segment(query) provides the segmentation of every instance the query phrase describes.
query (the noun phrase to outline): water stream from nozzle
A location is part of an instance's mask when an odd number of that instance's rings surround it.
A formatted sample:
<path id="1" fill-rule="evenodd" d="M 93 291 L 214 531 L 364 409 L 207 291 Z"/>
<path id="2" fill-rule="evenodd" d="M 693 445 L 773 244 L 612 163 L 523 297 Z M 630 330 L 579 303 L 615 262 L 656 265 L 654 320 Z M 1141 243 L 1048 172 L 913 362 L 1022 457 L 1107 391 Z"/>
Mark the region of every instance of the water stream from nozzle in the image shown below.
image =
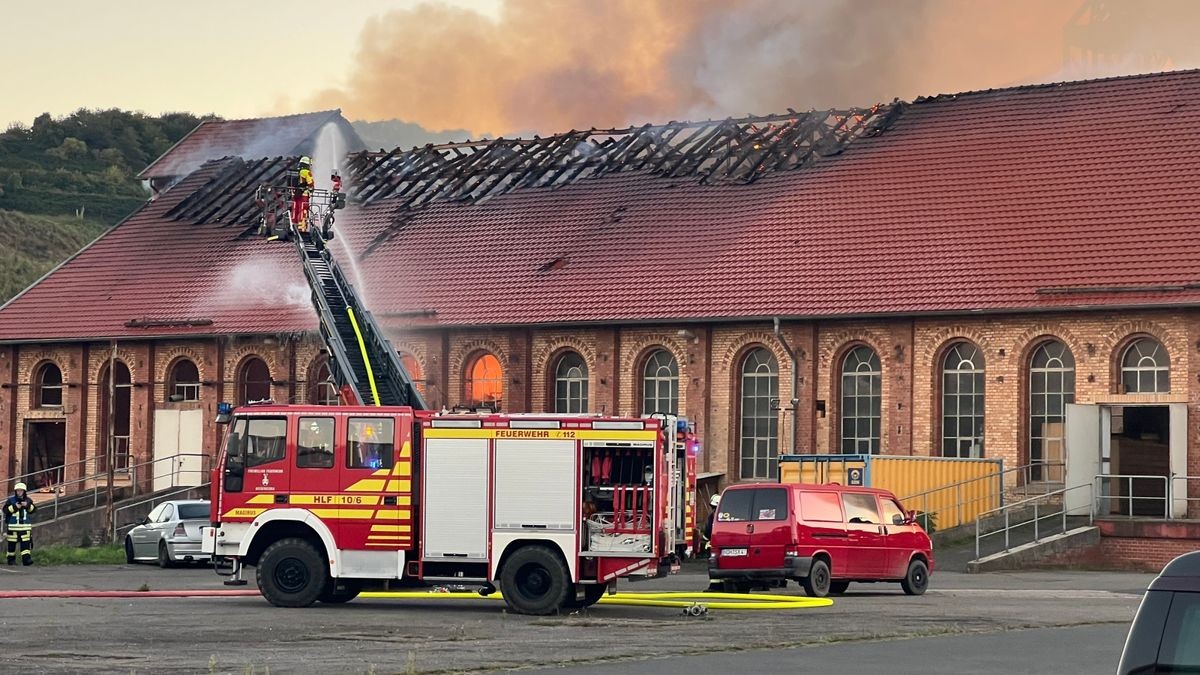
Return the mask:
<path id="1" fill-rule="evenodd" d="M 321 130 L 312 155 L 315 187 L 319 189 L 330 189 L 332 185 L 331 176 L 332 171 L 336 170 L 345 178 L 344 161 L 346 153 L 344 140 L 336 123 L 328 123 Z M 357 258 L 348 241 L 348 234 L 342 224 L 335 225 L 335 237 L 330 243 L 330 247 L 340 264 L 349 268 L 355 290 L 364 303 L 370 306 L 367 285 L 359 267 Z M 343 191 L 348 190 L 348 184 L 343 180 Z"/>

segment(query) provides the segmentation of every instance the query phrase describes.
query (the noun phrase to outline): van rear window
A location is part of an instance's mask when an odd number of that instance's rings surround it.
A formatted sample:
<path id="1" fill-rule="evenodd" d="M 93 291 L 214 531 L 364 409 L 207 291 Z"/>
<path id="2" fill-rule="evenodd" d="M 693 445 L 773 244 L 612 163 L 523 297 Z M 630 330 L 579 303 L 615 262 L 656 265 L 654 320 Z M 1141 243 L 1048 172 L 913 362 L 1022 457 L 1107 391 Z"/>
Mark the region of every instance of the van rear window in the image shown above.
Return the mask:
<path id="1" fill-rule="evenodd" d="M 786 520 L 788 516 L 788 509 L 787 490 L 783 488 L 761 488 L 753 491 L 756 493 L 753 512 L 755 521 L 767 521 Z"/>
<path id="2" fill-rule="evenodd" d="M 801 504 L 801 515 L 805 520 L 819 522 L 843 522 L 841 507 L 837 493 L 831 492 L 801 492 L 800 500 Z"/>
<path id="3" fill-rule="evenodd" d="M 718 506 L 719 510 L 717 517 L 718 522 L 734 522 L 751 520 L 754 494 L 754 490 L 745 489 L 725 491 Z"/>

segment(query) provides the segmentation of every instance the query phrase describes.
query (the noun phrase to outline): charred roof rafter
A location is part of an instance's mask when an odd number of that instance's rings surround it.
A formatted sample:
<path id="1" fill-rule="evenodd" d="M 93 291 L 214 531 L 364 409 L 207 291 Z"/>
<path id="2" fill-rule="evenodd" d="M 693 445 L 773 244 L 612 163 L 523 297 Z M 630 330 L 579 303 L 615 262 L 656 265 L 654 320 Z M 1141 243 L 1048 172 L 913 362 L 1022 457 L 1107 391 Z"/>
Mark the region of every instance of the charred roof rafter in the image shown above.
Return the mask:
<path id="1" fill-rule="evenodd" d="M 646 171 L 669 177 L 697 177 L 701 183 L 724 182 L 750 183 L 769 171 L 798 169 L 819 156 L 837 154 L 858 137 L 878 134 L 892 124 L 903 105 L 897 102 L 864 109 L 832 110 L 698 122 L 682 122 L 617 129 L 574 130 L 546 137 L 486 140 L 426 146 L 405 151 L 357 153 L 348 161 L 351 196 L 363 202 L 397 199 L 407 208 L 438 201 L 479 201 L 517 189 L 529 187 L 557 187 L 590 177 L 625 171 Z"/>
<path id="2" fill-rule="evenodd" d="M 818 157 L 838 154 L 858 137 L 876 135 L 891 126 L 904 104 L 897 102 L 865 109 L 831 110 L 697 122 L 682 122 L 617 129 L 574 130 L 546 137 L 459 142 L 386 152 L 360 152 L 348 158 L 349 195 L 356 202 L 369 203 L 386 200 L 404 211 L 434 202 L 480 202 L 521 188 L 565 186 L 581 180 L 621 172 L 640 171 L 671 178 L 693 178 L 704 184 L 723 182 L 750 183 L 769 172 L 800 169 Z M 258 221 L 262 207 L 254 202 L 257 185 L 281 180 L 296 158 L 282 157 L 251 160 L 229 157 L 205 164 L 213 176 L 168 212 L 167 217 L 193 222 L 248 226 Z"/>

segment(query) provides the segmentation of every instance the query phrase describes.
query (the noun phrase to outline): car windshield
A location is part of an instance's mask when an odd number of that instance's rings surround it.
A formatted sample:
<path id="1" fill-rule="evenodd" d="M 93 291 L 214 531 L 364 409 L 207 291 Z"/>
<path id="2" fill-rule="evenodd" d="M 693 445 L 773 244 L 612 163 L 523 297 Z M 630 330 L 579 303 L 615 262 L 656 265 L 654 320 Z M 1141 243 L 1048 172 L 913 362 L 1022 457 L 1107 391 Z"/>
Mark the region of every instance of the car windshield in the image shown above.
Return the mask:
<path id="1" fill-rule="evenodd" d="M 178 505 L 178 519 L 183 520 L 207 520 L 209 516 L 209 504 L 197 503 L 199 504 L 184 504 Z"/>

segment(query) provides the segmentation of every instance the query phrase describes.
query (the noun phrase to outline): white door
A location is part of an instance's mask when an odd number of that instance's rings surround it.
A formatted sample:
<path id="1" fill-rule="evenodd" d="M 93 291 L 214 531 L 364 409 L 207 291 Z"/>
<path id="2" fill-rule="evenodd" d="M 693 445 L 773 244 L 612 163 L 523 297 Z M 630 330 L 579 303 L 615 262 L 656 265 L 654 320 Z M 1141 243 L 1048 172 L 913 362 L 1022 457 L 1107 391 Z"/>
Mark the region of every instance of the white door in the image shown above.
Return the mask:
<path id="1" fill-rule="evenodd" d="M 179 436 L 177 446 L 181 455 L 176 463 L 178 470 L 176 481 L 176 486 L 197 486 L 207 482 L 209 478 L 204 469 L 203 460 L 203 437 L 204 411 L 199 409 L 180 411 Z"/>
<path id="2" fill-rule="evenodd" d="M 1172 518 L 1186 518 L 1188 485 L 1185 480 L 1175 481 L 1174 476 L 1188 476 L 1187 462 L 1188 414 L 1186 403 L 1174 403 L 1169 405 L 1169 473 L 1171 477 L 1172 501 L 1170 514 Z"/>
<path id="3" fill-rule="evenodd" d="M 1101 473 L 1102 439 L 1101 406 L 1082 404 L 1067 404 L 1065 415 L 1065 451 L 1066 455 L 1065 486 L 1068 490 L 1064 496 L 1064 508 L 1070 513 L 1078 515 L 1090 512 L 1094 507 L 1094 497 L 1086 488 L 1078 487 L 1094 483 L 1096 474 Z"/>
<path id="4" fill-rule="evenodd" d="M 179 410 L 156 410 L 154 421 L 154 444 L 152 452 L 153 462 L 149 467 L 155 492 L 173 487 L 173 480 L 175 473 L 174 458 L 179 452 L 180 429 L 181 415 Z"/>
<path id="5" fill-rule="evenodd" d="M 154 491 L 176 487 L 200 485 L 207 480 L 202 464 L 203 410 L 155 410 L 153 455 L 154 461 L 150 467 Z"/>
<path id="6" fill-rule="evenodd" d="M 489 466 L 488 439 L 429 439 L 425 441 L 424 468 L 424 491 L 423 555 L 425 560 L 470 560 L 479 561 L 487 559 L 489 490 L 488 486 Z"/>

